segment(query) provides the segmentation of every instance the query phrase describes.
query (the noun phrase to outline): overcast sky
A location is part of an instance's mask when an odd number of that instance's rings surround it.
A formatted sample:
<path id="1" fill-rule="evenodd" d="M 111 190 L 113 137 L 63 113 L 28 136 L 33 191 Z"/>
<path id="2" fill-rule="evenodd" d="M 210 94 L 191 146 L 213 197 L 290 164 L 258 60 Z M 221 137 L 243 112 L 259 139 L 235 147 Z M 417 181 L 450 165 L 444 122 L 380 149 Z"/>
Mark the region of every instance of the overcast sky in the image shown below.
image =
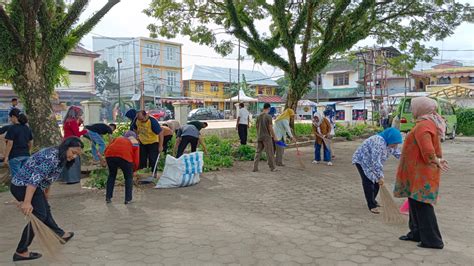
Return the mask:
<path id="1" fill-rule="evenodd" d="M 87 49 L 92 49 L 92 36 L 123 37 L 149 37 L 149 32 L 145 26 L 155 21 L 141 12 L 147 7 L 151 0 L 121 0 L 101 21 L 81 42 Z M 237 58 L 237 53 L 230 55 L 226 58 L 223 58 L 212 49 L 205 46 L 201 46 L 192 42 L 186 37 L 180 37 L 172 40 L 183 44 L 182 50 L 183 56 L 183 67 L 194 64 L 198 64 L 214 66 L 225 66 L 237 68 L 237 61 L 232 59 Z M 436 42 L 434 41 L 427 44 L 446 50 L 474 50 L 474 24 L 465 23 L 456 29 L 455 34 L 449 37 L 442 42 Z M 474 51 L 445 51 L 436 58 L 445 60 L 452 59 L 458 59 L 466 65 L 474 65 Z M 250 57 L 246 56 L 244 61 L 241 64 L 241 68 L 258 70 L 269 76 L 276 76 L 281 74 L 281 71 L 271 66 L 254 64 Z M 81 17 L 81 21 L 91 16 L 93 12 L 99 10 L 108 0 L 93 0 L 89 5 Z M 356 45 L 358 46 L 373 45 L 372 40 L 365 40 Z M 466 0 L 460 2 L 468 2 L 474 5 L 474 0 Z M 267 25 L 259 25 L 263 28 Z M 241 53 L 245 56 L 245 50 Z"/>

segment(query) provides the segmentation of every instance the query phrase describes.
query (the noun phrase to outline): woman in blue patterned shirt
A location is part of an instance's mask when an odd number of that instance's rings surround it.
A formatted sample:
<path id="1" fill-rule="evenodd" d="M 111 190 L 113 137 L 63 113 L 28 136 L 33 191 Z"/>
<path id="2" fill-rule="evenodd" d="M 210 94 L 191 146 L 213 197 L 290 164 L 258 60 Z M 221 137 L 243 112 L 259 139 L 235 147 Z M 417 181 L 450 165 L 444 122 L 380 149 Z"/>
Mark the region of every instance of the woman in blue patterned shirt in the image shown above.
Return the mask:
<path id="1" fill-rule="evenodd" d="M 380 185 L 383 185 L 384 181 L 383 165 L 388 158 L 390 154 L 399 159 L 401 154 L 397 144 L 402 144 L 402 136 L 399 130 L 395 128 L 388 128 L 382 132 L 367 139 L 359 147 L 354 154 L 352 159 L 352 163 L 355 164 L 362 179 L 362 183 L 365 196 L 369 210 L 373 213 L 378 214 L 380 213 L 377 207 L 379 206 L 376 200 Z"/>
<path id="2" fill-rule="evenodd" d="M 31 156 L 24 164 L 16 176 L 12 177 L 10 190 L 14 197 L 20 202 L 19 207 L 24 214 L 28 215 L 32 213 L 46 225 L 49 227 L 66 242 L 74 236 L 74 232 L 65 232 L 56 224 L 50 211 L 50 207 L 48 201 L 49 187 L 54 181 L 58 179 L 63 169 L 66 170 L 74 163 L 76 157 L 80 156 L 82 152 L 83 144 L 79 138 L 75 137 L 70 137 L 62 142 L 58 147 L 52 147 L 43 149 Z M 36 259 L 42 257 L 41 253 L 29 252 L 28 248 L 34 238 L 34 233 L 29 223 L 24 229 L 21 239 L 13 256 L 13 261 L 28 260 Z"/>

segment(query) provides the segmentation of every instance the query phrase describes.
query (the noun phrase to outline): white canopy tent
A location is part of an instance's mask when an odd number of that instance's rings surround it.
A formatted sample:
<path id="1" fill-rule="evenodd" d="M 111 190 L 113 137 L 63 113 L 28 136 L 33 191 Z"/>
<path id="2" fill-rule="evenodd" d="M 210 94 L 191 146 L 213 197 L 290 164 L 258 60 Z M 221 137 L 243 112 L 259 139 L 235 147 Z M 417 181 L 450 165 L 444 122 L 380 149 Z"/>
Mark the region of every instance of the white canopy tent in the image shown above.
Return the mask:
<path id="1" fill-rule="evenodd" d="M 253 98 L 246 95 L 245 94 L 243 90 L 242 89 L 239 91 L 239 95 L 233 97 L 225 100 L 227 102 L 238 102 L 236 101 L 245 102 L 256 102 L 259 100 L 254 98 Z"/>

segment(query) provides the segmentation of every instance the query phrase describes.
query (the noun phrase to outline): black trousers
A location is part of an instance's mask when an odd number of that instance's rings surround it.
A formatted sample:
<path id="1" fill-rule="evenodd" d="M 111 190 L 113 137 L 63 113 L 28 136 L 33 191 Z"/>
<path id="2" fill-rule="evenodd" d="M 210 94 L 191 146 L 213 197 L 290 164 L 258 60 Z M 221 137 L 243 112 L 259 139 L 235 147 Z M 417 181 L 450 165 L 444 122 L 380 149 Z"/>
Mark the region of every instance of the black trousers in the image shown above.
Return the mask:
<path id="1" fill-rule="evenodd" d="M 238 127 L 238 133 L 241 145 L 246 145 L 247 143 L 248 129 L 248 125 L 243 124 L 239 124 Z"/>
<path id="2" fill-rule="evenodd" d="M 362 180 L 362 184 L 365 196 L 369 210 L 377 207 L 378 204 L 376 200 L 379 190 L 379 184 L 377 183 L 373 183 L 365 174 L 360 164 L 355 164 L 360 175 Z"/>
<path id="3" fill-rule="evenodd" d="M 121 169 L 124 175 L 125 183 L 125 201 L 132 201 L 133 179 L 133 163 L 127 161 L 119 157 L 107 157 L 106 159 L 109 171 L 109 175 L 107 180 L 106 193 L 106 198 L 111 199 L 113 196 L 113 192 L 118 169 Z"/>
<path id="4" fill-rule="evenodd" d="M 181 141 L 178 147 L 176 159 L 182 156 L 188 144 L 191 144 L 191 152 L 195 152 L 197 149 L 199 138 L 194 137 L 190 136 L 183 136 L 182 138 L 181 136 Z"/>
<path id="5" fill-rule="evenodd" d="M 139 167 L 140 169 L 147 168 L 149 167 L 153 169 L 154 166 L 159 154 L 159 146 L 158 142 L 154 142 L 156 143 L 148 144 L 140 144 L 140 160 Z"/>
<path id="6" fill-rule="evenodd" d="M 51 213 L 50 206 L 47 200 L 43 191 L 39 188 L 37 188 L 32 198 L 31 203 L 33 207 L 33 214 L 46 225 L 54 231 L 58 236 L 62 237 L 65 233 L 56 223 Z M 31 244 L 34 237 L 34 232 L 30 223 L 25 226 L 21 238 L 16 250 L 17 253 L 22 253 L 28 251 L 28 248 Z M 26 186 L 17 186 L 11 183 L 10 190 L 15 199 L 19 201 L 24 201 L 25 196 L 26 192 Z"/>
<path id="7" fill-rule="evenodd" d="M 167 146 L 169 146 L 169 142 L 170 142 L 173 136 L 171 135 L 167 136 L 164 137 L 163 148 L 163 154 L 166 154 L 169 147 Z"/>
<path id="8" fill-rule="evenodd" d="M 442 239 L 441 234 L 439 230 L 436 217 L 433 206 L 431 204 L 425 203 L 409 198 L 409 227 L 410 231 L 407 235 L 411 240 L 419 241 L 426 246 L 431 247 L 443 247 L 444 245 Z"/>

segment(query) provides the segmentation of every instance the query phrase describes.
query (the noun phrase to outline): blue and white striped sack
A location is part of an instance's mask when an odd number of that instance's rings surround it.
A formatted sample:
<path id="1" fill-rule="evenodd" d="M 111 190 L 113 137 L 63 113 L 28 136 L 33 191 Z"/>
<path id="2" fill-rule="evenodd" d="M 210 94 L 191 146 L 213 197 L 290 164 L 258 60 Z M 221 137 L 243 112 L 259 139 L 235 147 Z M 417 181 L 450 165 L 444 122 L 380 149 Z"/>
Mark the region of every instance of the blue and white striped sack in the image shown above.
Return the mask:
<path id="1" fill-rule="evenodd" d="M 195 153 L 185 154 L 178 158 L 168 155 L 167 156 L 165 161 L 165 165 L 162 176 L 160 178 L 155 188 L 170 188 L 191 186 L 196 184 L 200 182 L 200 175 L 203 171 L 203 152 L 193 152 Z"/>

